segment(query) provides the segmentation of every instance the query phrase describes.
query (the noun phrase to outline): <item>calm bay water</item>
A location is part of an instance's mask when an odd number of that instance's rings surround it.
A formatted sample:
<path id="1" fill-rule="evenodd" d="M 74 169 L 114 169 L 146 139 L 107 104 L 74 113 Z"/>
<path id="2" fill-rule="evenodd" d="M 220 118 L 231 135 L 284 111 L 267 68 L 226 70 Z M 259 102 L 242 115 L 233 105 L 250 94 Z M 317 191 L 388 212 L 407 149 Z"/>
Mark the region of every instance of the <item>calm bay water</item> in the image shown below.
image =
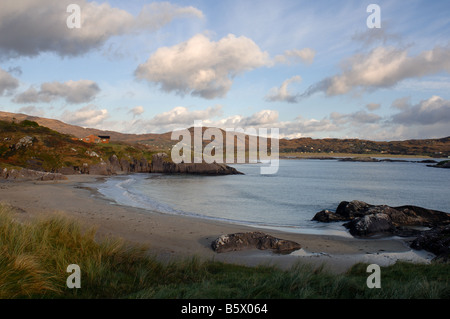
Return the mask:
<path id="1" fill-rule="evenodd" d="M 242 165 L 232 165 L 246 175 L 214 176 L 142 174 L 112 177 L 97 186 L 100 193 L 119 204 L 143 208 L 163 213 L 189 215 L 205 218 L 209 218 L 262 227 L 275 228 L 293 232 L 347 235 L 341 223 L 324 224 L 311 221 L 315 213 L 323 209 L 335 210 L 340 201 L 360 200 L 373 204 L 386 204 L 392 206 L 415 205 L 427 208 L 450 212 L 450 170 L 427 167 L 424 163 L 384 162 L 367 163 L 361 162 L 342 162 L 335 160 L 280 160 L 280 167 L 277 175 L 260 175 L 260 164 Z"/>

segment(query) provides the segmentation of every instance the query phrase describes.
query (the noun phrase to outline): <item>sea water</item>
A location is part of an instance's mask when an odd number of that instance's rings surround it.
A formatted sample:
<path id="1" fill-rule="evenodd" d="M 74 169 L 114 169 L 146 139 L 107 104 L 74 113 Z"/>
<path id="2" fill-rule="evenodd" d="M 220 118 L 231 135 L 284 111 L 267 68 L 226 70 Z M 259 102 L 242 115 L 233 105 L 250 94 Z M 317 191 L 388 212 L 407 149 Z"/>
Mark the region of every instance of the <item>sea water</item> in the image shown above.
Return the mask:
<path id="1" fill-rule="evenodd" d="M 246 175 L 210 176 L 188 175 L 139 174 L 111 177 L 96 186 L 102 195 L 119 204 L 141 208 L 166 214 L 177 214 L 225 221 L 234 223 L 301 233 L 349 235 L 340 222 L 327 224 L 311 221 L 316 212 L 324 209 L 335 210 L 341 201 L 361 200 L 371 204 L 384 204 L 392 206 L 414 205 L 446 212 L 450 212 L 450 170 L 446 169 L 427 167 L 425 163 L 417 163 L 412 160 L 407 162 L 346 162 L 335 160 L 280 160 L 280 165 L 277 175 L 260 175 L 260 164 L 232 165 Z"/>

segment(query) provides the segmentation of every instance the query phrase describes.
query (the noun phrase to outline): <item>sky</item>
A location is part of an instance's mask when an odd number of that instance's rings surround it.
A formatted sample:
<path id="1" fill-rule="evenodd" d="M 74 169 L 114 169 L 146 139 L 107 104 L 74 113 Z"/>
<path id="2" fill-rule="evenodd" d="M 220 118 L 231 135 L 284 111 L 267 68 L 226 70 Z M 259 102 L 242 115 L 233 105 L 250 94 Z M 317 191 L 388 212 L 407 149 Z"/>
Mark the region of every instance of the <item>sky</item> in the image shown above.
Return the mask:
<path id="1" fill-rule="evenodd" d="M 195 121 L 202 121 L 203 125 L 234 129 L 278 128 L 282 138 L 355 138 L 378 140 L 396 140 L 450 137 L 450 2 L 446 0 L 378 1 L 223 0 L 157 1 L 131 0 L 127 1 L 49 0 L 1 0 L 0 5 L 0 110 L 57 119 L 70 124 L 129 133 L 162 133 L 193 126 Z M 376 4 L 378 9 L 374 11 L 369 4 Z M 73 10 L 72 4 L 77 5 L 80 10 Z"/>

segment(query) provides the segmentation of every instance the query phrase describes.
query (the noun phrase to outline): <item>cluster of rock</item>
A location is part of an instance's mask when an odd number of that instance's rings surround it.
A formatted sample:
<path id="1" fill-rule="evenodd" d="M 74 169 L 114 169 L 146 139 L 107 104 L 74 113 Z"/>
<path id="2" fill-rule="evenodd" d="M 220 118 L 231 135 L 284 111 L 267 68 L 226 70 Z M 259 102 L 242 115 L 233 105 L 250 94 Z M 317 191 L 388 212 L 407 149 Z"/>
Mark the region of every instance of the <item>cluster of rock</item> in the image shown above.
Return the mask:
<path id="1" fill-rule="evenodd" d="M 26 148 L 33 145 L 34 138 L 30 136 L 26 136 L 22 138 L 15 144 L 11 146 L 18 150 L 24 147 Z"/>
<path id="2" fill-rule="evenodd" d="M 450 214 L 443 212 L 424 208 L 416 206 L 408 206 L 392 207 L 385 205 L 371 205 L 361 201 L 354 200 L 350 202 L 344 201 L 340 203 L 335 212 L 327 210 L 323 210 L 317 213 L 313 218 L 314 221 L 325 222 L 332 222 L 345 221 L 344 225 L 354 237 L 370 237 L 378 235 L 395 235 L 405 237 L 417 237 L 413 245 L 416 248 L 424 249 L 432 252 L 440 258 L 448 258 L 444 256 L 450 256 L 450 240 L 448 235 L 450 232 Z M 416 227 L 428 227 L 433 229 L 427 231 L 421 231 Z"/>
<path id="3" fill-rule="evenodd" d="M 277 253 L 290 253 L 296 250 L 301 249 L 301 245 L 295 242 L 287 240 L 279 239 L 261 232 L 248 232 L 246 233 L 239 233 L 224 235 L 219 237 L 211 243 L 211 247 L 215 252 L 220 253 L 249 249 L 272 250 Z"/>
<path id="4" fill-rule="evenodd" d="M 45 172 L 27 169 L 13 169 L 3 168 L 0 172 L 0 179 L 5 180 L 13 180 L 18 181 L 18 180 L 22 181 L 31 180 L 47 181 L 58 180 L 66 180 L 67 177 L 59 173 L 55 173 Z"/>
<path id="5" fill-rule="evenodd" d="M 228 175 L 243 174 L 235 169 L 225 164 L 213 163 L 183 163 L 177 164 L 169 160 L 169 156 L 165 153 L 159 153 L 152 156 L 151 171 L 153 173 L 180 174 L 188 174 L 211 175 Z"/>

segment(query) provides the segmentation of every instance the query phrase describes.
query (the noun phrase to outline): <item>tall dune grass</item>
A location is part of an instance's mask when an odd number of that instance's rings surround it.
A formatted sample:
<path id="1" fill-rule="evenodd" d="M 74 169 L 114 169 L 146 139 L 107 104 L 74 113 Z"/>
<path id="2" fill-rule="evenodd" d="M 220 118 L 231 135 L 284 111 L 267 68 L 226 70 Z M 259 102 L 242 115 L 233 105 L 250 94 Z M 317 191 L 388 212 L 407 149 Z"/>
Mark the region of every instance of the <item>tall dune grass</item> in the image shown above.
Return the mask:
<path id="1" fill-rule="evenodd" d="M 300 264 L 286 271 L 273 267 L 248 267 L 211 261 L 202 261 L 197 258 L 166 263 L 159 262 L 156 258 L 149 256 L 147 247 L 127 244 L 124 240 L 109 238 L 97 239 L 95 229 L 83 229 L 77 222 L 61 215 L 57 215 L 24 223 L 17 221 L 11 207 L 0 204 L 0 298 L 212 298 L 241 298 L 245 299 L 262 298 L 440 298 L 450 298 L 450 268 L 449 264 L 421 265 L 401 263 L 388 267 L 382 267 L 382 289 L 368 289 L 366 285 L 366 265 L 358 264 L 345 274 L 335 275 L 328 273 L 321 267 L 317 268 Z M 69 264 L 78 264 L 81 270 L 81 289 L 69 289 L 66 285 L 66 279 L 70 274 L 66 270 Z"/>

